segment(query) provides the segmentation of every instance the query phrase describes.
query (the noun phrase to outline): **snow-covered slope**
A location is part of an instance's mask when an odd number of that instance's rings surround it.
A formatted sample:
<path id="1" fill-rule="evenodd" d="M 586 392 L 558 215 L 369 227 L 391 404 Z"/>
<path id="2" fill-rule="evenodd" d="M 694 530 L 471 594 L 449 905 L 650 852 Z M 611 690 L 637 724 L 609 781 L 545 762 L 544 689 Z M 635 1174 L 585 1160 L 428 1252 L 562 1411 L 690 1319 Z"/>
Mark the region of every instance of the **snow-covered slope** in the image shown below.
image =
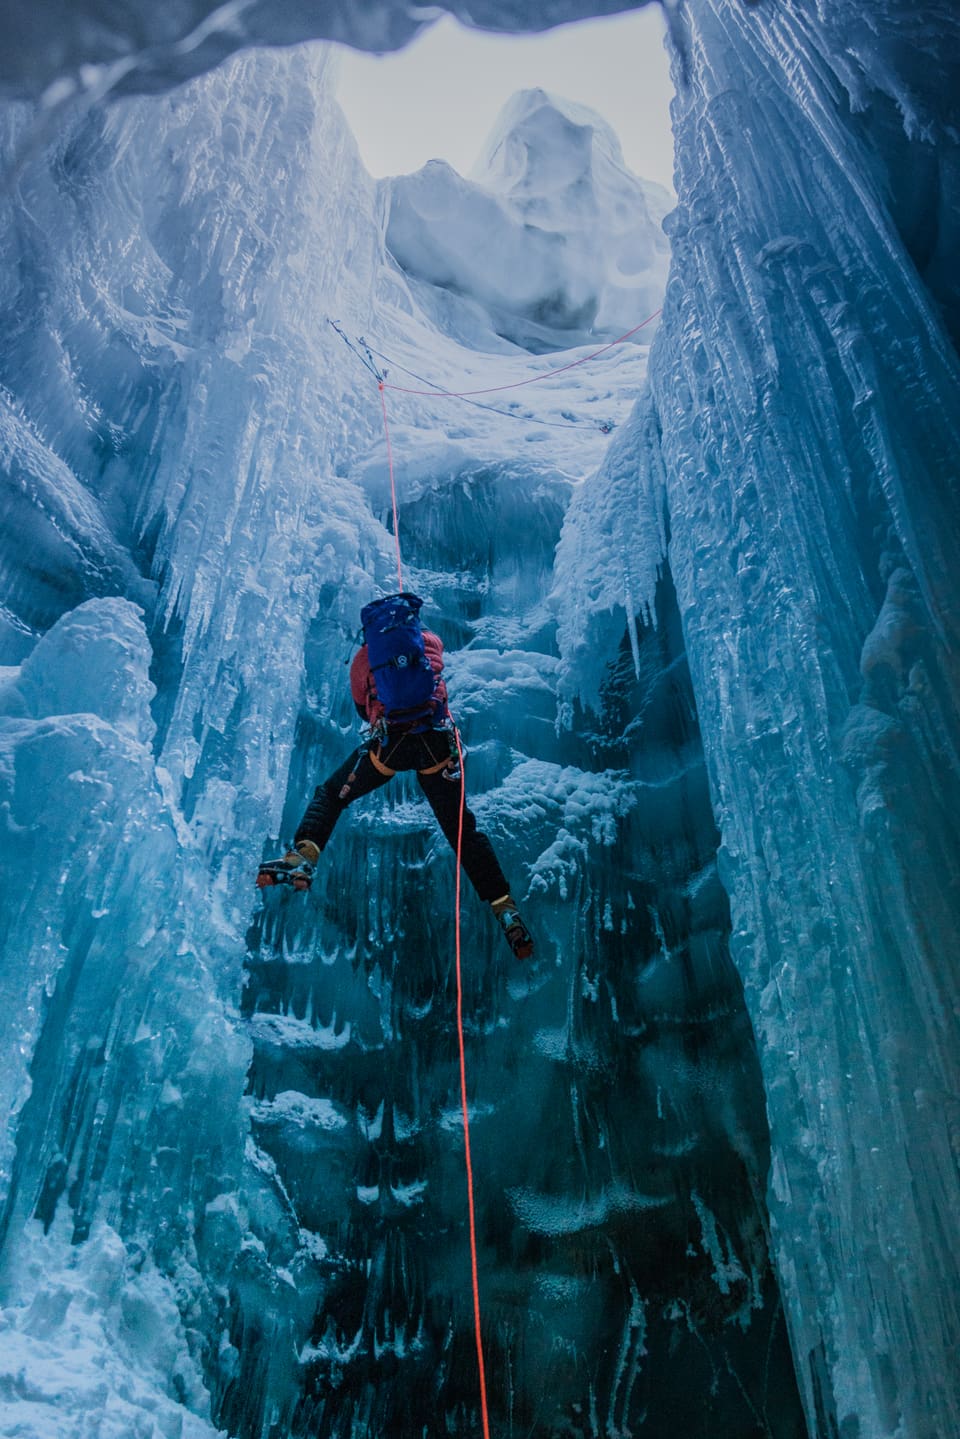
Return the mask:
<path id="1" fill-rule="evenodd" d="M 595 112 L 535 89 L 518 93 L 507 103 L 469 180 L 442 161 L 432 161 L 415 174 L 386 180 L 388 248 L 406 272 L 443 293 L 420 298 L 462 334 L 485 326 L 528 349 L 553 349 L 598 335 L 611 338 L 631 328 L 659 308 L 670 250 L 661 226 L 672 199 L 662 187 L 633 176 L 625 167 L 618 138 Z"/>

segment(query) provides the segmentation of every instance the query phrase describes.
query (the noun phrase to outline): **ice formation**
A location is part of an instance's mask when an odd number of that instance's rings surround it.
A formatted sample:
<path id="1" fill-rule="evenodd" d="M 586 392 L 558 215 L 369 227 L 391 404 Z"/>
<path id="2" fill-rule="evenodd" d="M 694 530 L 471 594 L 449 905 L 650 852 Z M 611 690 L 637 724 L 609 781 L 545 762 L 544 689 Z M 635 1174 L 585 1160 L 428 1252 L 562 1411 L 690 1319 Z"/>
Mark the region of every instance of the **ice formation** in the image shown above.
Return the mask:
<path id="1" fill-rule="evenodd" d="M 660 309 L 670 249 L 660 226 L 672 200 L 662 187 L 634 176 L 626 169 L 618 138 L 596 114 L 538 89 L 517 93 L 507 104 L 470 179 L 464 179 L 447 163 L 435 159 L 416 173 L 385 181 L 388 248 L 410 278 L 423 280 L 440 295 L 417 291 L 420 301 L 463 333 L 470 321 L 460 315 L 464 300 L 475 331 L 478 317 L 503 337 L 531 349 L 555 350 L 598 337 L 615 338 Z"/>
<path id="2" fill-rule="evenodd" d="M 550 4 L 519 6 L 511 0 L 456 0 L 424 6 L 417 0 L 275 0 L 179 0 L 162 7 L 139 3 L 118 8 L 97 0 L 52 0 L 41 8 L 24 0 L 9 0 L 5 48 L 0 59 L 0 94 L 14 98 L 41 99 L 45 105 L 60 106 L 82 92 L 97 97 L 105 93 L 153 93 L 201 74 L 240 49 L 257 45 L 292 45 L 314 39 L 330 40 L 381 53 L 402 47 L 445 11 L 469 26 L 516 33 L 543 30 L 591 16 L 616 14 L 634 8 L 630 0 L 551 0 Z"/>
<path id="3" fill-rule="evenodd" d="M 4 1059 L 0 1074 L 0 1436 L 279 1437 L 478 1433 L 451 965 L 451 863 L 414 788 L 399 781 L 341 823 L 310 897 L 253 898 L 258 857 L 290 833 L 314 781 L 356 742 L 345 679 L 361 602 L 395 583 L 386 450 L 375 381 L 326 320 L 367 338 L 397 386 L 477 389 L 533 376 L 633 322 L 657 285 L 659 211 L 599 119 L 535 91 L 515 100 L 469 181 L 437 168 L 378 187 L 366 176 L 335 100 L 327 48 L 243 49 L 318 34 L 380 49 L 403 43 L 427 17 L 408 4 L 303 6 L 73 7 L 40 38 L 24 6 L 4 57 L 4 105 L 0 248 L 0 770 Z M 695 3 L 675 10 L 677 207 L 666 223 L 673 254 L 660 328 L 584 367 L 471 403 L 390 391 L 406 574 L 448 646 L 451 695 L 468 743 L 471 790 L 541 944 L 537 974 L 512 970 L 480 905 L 468 905 L 465 992 L 484 1322 L 494 1433 L 581 1437 L 715 1432 L 727 1439 L 939 1439 L 960 1431 L 956 1127 L 957 737 L 957 154 L 960 35 L 953 11 L 885 0 L 868 26 L 855 5 Z M 521 29 L 619 5 L 472 4 L 473 22 Z"/>

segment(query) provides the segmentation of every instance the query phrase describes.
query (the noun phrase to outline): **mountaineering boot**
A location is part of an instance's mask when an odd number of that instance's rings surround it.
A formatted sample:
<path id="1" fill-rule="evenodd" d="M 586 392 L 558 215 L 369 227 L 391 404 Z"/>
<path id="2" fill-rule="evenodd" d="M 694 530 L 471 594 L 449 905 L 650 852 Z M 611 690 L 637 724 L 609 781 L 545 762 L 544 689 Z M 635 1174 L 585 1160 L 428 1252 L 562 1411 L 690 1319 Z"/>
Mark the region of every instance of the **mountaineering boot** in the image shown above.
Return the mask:
<path id="1" fill-rule="evenodd" d="M 307 891 L 311 886 L 320 852 L 318 846 L 310 840 L 301 840 L 296 846 L 279 859 L 262 862 L 256 880 L 257 887 L 263 888 L 281 884 L 289 884 L 297 891 Z"/>
<path id="2" fill-rule="evenodd" d="M 531 958 L 534 952 L 534 943 L 511 895 L 508 894 L 491 903 L 494 914 L 503 931 L 515 957 L 524 960 Z"/>

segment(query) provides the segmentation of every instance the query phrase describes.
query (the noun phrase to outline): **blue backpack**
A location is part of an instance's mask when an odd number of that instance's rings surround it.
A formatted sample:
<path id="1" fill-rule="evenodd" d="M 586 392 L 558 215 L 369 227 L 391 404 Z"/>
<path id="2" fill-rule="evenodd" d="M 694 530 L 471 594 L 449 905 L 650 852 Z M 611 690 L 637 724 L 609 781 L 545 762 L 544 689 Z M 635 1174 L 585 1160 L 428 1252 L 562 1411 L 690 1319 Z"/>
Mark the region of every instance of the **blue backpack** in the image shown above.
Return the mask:
<path id="1" fill-rule="evenodd" d="M 425 720 L 424 729 L 434 717 L 436 677 L 425 651 L 419 612 L 424 601 L 409 591 L 374 600 L 361 610 L 361 623 L 378 697 L 383 706 L 388 724 L 413 724 Z"/>

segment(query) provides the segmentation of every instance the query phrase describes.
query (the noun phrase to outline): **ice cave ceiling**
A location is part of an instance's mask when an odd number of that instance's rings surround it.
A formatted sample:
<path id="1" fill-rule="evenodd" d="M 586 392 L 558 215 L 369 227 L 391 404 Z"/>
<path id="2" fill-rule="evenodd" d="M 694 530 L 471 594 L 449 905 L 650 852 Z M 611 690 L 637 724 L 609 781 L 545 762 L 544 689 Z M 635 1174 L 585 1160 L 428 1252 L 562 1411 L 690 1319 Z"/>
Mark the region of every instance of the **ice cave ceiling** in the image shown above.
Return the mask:
<path id="1" fill-rule="evenodd" d="M 597 364 L 539 381 L 513 403 L 455 409 L 442 396 L 390 395 L 405 565 L 447 647 L 451 695 L 467 744 L 471 801 L 506 862 L 542 952 L 536 975 L 519 973 L 470 896 L 465 995 L 483 1329 L 493 1434 L 534 1438 L 939 1439 L 960 1432 L 957 1061 L 960 762 L 958 600 L 960 17 L 952 4 L 688 0 L 669 9 L 675 68 L 676 208 L 625 169 L 607 127 L 536 91 L 507 108 L 494 143 L 517 160 L 467 181 L 439 169 L 398 183 L 370 180 L 330 90 L 327 38 L 382 51 L 400 46 L 443 8 L 474 25 L 518 31 L 627 8 L 618 4 L 285 4 L 12 5 L 0 67 L 0 817 L 3 1058 L 0 1074 L 0 1437 L 361 1439 L 479 1434 L 452 980 L 452 866 L 415 788 L 400 780 L 342 822 L 309 895 L 254 895 L 257 861 L 291 831 L 314 784 L 357 743 L 345 677 L 362 602 L 394 581 L 387 457 L 376 386 L 328 323 L 369 338 L 395 367 L 464 389 L 532 377 L 661 306 L 658 322 Z"/>

